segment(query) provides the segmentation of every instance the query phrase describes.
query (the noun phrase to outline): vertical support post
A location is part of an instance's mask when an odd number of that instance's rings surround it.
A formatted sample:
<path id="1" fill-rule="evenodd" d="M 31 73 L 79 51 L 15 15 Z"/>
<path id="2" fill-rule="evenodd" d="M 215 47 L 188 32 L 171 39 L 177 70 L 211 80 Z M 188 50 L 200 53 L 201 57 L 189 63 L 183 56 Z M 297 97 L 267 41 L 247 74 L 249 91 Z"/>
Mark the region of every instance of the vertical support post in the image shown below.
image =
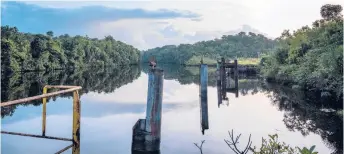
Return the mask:
<path id="1" fill-rule="evenodd" d="M 221 61 L 221 68 L 220 66 L 221 70 L 220 72 L 221 76 L 221 85 L 222 97 L 225 98 L 226 98 L 226 79 L 225 64 L 225 60 L 222 56 Z"/>
<path id="2" fill-rule="evenodd" d="M 201 119 L 202 133 L 203 131 L 203 134 L 205 129 L 209 129 L 208 118 L 208 108 L 207 95 L 208 77 L 208 66 L 205 64 L 201 64 L 200 67 L 200 99 L 201 115 Z"/>
<path id="3" fill-rule="evenodd" d="M 46 130 L 46 108 L 47 98 L 43 98 L 42 100 L 43 102 L 42 121 L 42 136 L 45 136 Z M 46 94 L 47 92 L 47 88 L 45 85 L 43 89 L 43 94 Z"/>
<path id="4" fill-rule="evenodd" d="M 238 69 L 238 63 L 236 58 L 234 61 L 235 73 L 234 71 L 235 75 L 235 85 L 236 93 L 236 97 L 238 97 L 238 74 L 239 76 Z"/>
<path id="5" fill-rule="evenodd" d="M 73 131 L 72 129 L 73 143 L 72 154 L 80 154 L 80 105 L 80 100 L 79 95 L 77 90 L 73 92 Z"/>
<path id="6" fill-rule="evenodd" d="M 148 93 L 147 100 L 146 119 L 139 119 L 137 123 L 133 126 L 132 151 L 151 152 L 155 152 L 160 151 L 161 126 L 162 105 L 163 89 L 163 70 L 159 69 L 151 69 L 148 75 L 149 76 L 148 80 Z"/>
<path id="7" fill-rule="evenodd" d="M 146 117 L 146 132 L 147 132 L 151 133 L 145 137 L 147 141 L 153 143 L 152 145 L 146 145 L 147 152 L 148 151 L 158 151 L 160 148 L 161 125 L 161 113 L 162 107 L 163 85 L 163 70 L 159 69 L 152 69 L 150 75 L 149 73 L 148 90 L 147 106 Z"/>
<path id="8" fill-rule="evenodd" d="M 221 103 L 222 105 L 222 100 L 221 95 L 222 97 L 221 84 L 221 78 L 220 67 L 218 67 L 216 72 L 217 74 L 216 78 L 217 76 L 217 87 L 218 101 L 218 109 L 220 106 Z"/>

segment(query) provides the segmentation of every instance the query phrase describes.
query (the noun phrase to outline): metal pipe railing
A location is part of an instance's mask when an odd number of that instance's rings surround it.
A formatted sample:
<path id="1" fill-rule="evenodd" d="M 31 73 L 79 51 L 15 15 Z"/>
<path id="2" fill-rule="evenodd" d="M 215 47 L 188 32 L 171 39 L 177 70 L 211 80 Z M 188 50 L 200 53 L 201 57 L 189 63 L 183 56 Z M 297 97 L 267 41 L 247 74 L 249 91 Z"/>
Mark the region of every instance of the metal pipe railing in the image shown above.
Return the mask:
<path id="1" fill-rule="evenodd" d="M 24 103 L 31 101 L 54 96 L 66 93 L 71 92 L 82 89 L 82 87 L 78 86 L 73 86 L 73 88 L 68 89 L 59 91 L 46 94 L 44 94 L 36 96 L 20 99 L 6 102 L 1 102 L 1 107 L 12 105 Z M 54 86 L 50 86 L 48 87 L 52 87 Z M 56 87 L 58 87 L 57 85 Z"/>
<path id="2" fill-rule="evenodd" d="M 80 103 L 80 99 L 78 91 L 79 90 L 83 88 L 79 86 L 52 85 L 46 85 L 43 89 L 43 94 L 41 95 L 26 98 L 0 103 L 1 107 L 25 103 L 35 100 L 42 99 L 43 106 L 42 111 L 43 109 L 42 116 L 42 135 L 36 135 L 21 133 L 11 132 L 5 131 L 1 131 L 1 133 L 6 134 L 25 136 L 34 137 L 38 138 L 51 139 L 67 141 L 72 141 L 72 145 L 69 146 L 57 152 L 57 153 L 61 153 L 72 147 L 73 147 L 72 152 L 74 154 L 80 154 Z M 72 139 L 56 137 L 48 136 L 44 135 L 46 134 L 46 108 L 47 98 L 49 97 L 56 96 L 60 94 L 68 93 L 69 92 L 73 92 L 73 122 L 72 135 Z M 57 92 L 47 93 L 47 92 L 49 88 L 64 89 L 66 90 L 55 91 Z"/>

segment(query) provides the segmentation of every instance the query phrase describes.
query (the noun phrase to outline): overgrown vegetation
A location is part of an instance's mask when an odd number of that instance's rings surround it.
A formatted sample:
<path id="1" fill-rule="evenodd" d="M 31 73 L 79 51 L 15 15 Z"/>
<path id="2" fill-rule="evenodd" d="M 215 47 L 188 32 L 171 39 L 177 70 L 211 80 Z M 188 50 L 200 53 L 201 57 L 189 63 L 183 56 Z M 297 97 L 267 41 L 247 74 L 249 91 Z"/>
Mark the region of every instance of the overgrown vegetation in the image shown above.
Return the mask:
<path id="1" fill-rule="evenodd" d="M 25 33 L 19 32 L 16 27 L 2 26 L 1 29 L 1 72 L 5 73 L 21 71 L 50 70 L 68 68 L 78 68 L 94 66 L 102 66 L 113 65 L 111 66 L 126 65 L 139 63 L 140 53 L 136 48 L 116 40 L 109 36 L 108 36 L 103 39 L 93 39 L 82 36 L 76 36 L 72 37 L 67 34 L 56 37 L 53 36 L 53 32 L 49 31 L 46 35 Z"/>
<path id="2" fill-rule="evenodd" d="M 245 32 L 241 32 L 236 35 L 223 35 L 220 39 L 216 39 L 208 41 L 204 41 L 198 42 L 194 44 L 182 44 L 177 46 L 173 45 L 168 45 L 161 47 L 150 49 L 143 52 L 142 57 L 142 62 L 147 62 L 153 55 L 158 63 L 190 64 L 199 64 L 201 57 L 204 57 L 205 63 L 216 63 L 216 59 L 221 57 L 230 58 L 234 58 L 238 57 L 243 58 L 257 58 L 260 54 L 267 53 L 268 51 L 273 49 L 275 45 L 275 41 L 268 38 L 260 34 L 257 34 L 250 32 L 247 35 Z"/>
<path id="3" fill-rule="evenodd" d="M 322 19 L 315 21 L 312 27 L 305 26 L 291 33 L 286 29 L 278 39 L 278 47 L 265 57 L 262 59 L 261 66 L 261 74 L 269 80 L 273 80 L 283 84 L 296 85 L 310 91 L 319 92 L 319 95 L 324 96 L 336 96 L 340 100 L 343 96 L 343 16 L 340 14 L 342 10 L 342 6 L 328 4 L 321 7 L 321 12 Z"/>
<path id="4" fill-rule="evenodd" d="M 237 135 L 239 136 L 234 137 L 233 131 L 233 129 L 231 134 L 229 131 L 230 140 L 224 140 L 225 142 L 232 151 L 237 154 L 246 154 L 250 152 L 254 154 L 317 154 L 319 153 L 315 151 L 315 146 L 313 146 L 309 148 L 303 147 L 302 150 L 299 146 L 294 148 L 290 146 L 283 142 L 278 141 L 278 136 L 277 134 L 271 135 L 269 135 L 269 140 L 262 138 L 262 142 L 260 148 L 250 146 L 252 145 L 252 141 L 250 141 L 251 135 L 250 136 L 247 144 L 243 151 L 238 148 L 238 145 L 241 134 Z M 199 147 L 197 143 L 194 143 L 200 151 L 203 154 L 203 145 L 205 141 L 206 140 L 202 140 L 201 145 Z"/>

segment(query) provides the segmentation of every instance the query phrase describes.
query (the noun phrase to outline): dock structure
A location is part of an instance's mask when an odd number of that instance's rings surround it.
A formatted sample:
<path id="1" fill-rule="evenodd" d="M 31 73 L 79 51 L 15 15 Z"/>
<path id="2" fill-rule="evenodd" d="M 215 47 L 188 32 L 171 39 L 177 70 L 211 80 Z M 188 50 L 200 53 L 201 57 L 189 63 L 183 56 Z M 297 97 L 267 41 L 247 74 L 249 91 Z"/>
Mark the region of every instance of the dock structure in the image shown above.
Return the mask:
<path id="1" fill-rule="evenodd" d="M 163 87 L 163 70 L 154 68 L 149 71 L 148 76 L 149 76 L 148 83 L 148 93 L 147 100 L 146 119 L 139 119 L 133 127 L 132 142 L 132 153 L 160 153 L 161 124 L 162 105 Z"/>
<path id="2" fill-rule="evenodd" d="M 47 139 L 56 140 L 66 141 L 70 141 L 73 143 L 72 144 L 56 152 L 58 154 L 68 150 L 68 149 L 72 148 L 72 154 L 80 154 L 80 114 L 81 108 L 80 97 L 78 91 L 82 89 L 83 88 L 79 86 L 57 85 L 47 85 L 43 87 L 43 94 L 41 95 L 15 100 L 7 102 L 2 102 L 1 101 L 0 106 L 3 107 L 19 104 L 27 103 L 34 100 L 38 100 L 42 99 L 43 106 L 42 109 L 42 133 L 41 135 L 31 134 L 24 133 L 12 132 L 1 130 L 1 133 L 4 134 L 31 137 Z M 46 110 L 47 98 L 59 95 L 62 94 L 69 93 L 72 92 L 73 94 L 73 109 L 72 138 L 66 138 L 51 136 L 47 136 L 46 133 Z M 48 93 L 48 89 L 64 89 L 54 92 Z"/>
<path id="3" fill-rule="evenodd" d="M 222 100 L 228 100 L 227 93 L 227 92 L 234 93 L 237 98 L 238 96 L 238 74 L 239 76 L 238 69 L 238 62 L 236 58 L 234 61 L 234 62 L 224 60 L 226 59 L 222 57 L 220 61 L 218 61 L 217 66 L 217 83 L 218 93 L 221 93 L 219 94 L 218 95 L 218 105 L 219 107 L 221 103 L 222 105 Z M 231 72 L 234 72 L 234 87 L 230 84 L 231 74 Z"/>
<path id="4" fill-rule="evenodd" d="M 201 64 L 200 67 L 200 84 L 199 88 L 200 98 L 200 108 L 201 122 L 202 134 L 204 134 L 204 130 L 209 129 L 208 116 L 208 100 L 207 95 L 208 77 L 208 66 L 205 64 Z"/>

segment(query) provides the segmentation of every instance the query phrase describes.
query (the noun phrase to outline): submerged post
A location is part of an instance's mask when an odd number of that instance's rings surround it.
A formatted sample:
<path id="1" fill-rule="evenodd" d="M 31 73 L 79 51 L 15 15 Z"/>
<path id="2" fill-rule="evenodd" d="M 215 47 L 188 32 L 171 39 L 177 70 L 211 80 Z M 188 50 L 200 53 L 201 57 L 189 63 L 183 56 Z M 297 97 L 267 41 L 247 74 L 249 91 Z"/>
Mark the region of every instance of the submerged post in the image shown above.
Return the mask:
<path id="1" fill-rule="evenodd" d="M 46 128 L 46 106 L 47 100 L 48 99 L 44 98 L 41 100 L 43 101 L 43 105 L 42 118 L 42 136 L 45 136 Z M 47 92 L 47 87 L 44 87 L 43 90 L 43 94 L 46 94 Z"/>
<path id="2" fill-rule="evenodd" d="M 80 154 L 80 100 L 79 95 L 77 90 L 76 89 L 73 93 L 73 131 L 72 129 L 73 143 L 72 154 Z"/>
<path id="3" fill-rule="evenodd" d="M 208 108 L 207 95 L 208 77 L 208 66 L 205 64 L 201 64 L 200 67 L 200 99 L 201 115 L 201 119 L 202 133 L 203 131 L 203 134 L 205 129 L 209 129 L 208 118 Z"/>
<path id="4" fill-rule="evenodd" d="M 155 152 L 160 150 L 161 123 L 162 100 L 163 92 L 163 70 L 159 69 L 151 69 L 148 75 L 149 76 L 148 87 L 147 105 L 146 114 L 146 119 L 139 119 L 137 123 L 133 127 L 132 150 L 133 152 L 137 151 L 146 152 Z"/>

